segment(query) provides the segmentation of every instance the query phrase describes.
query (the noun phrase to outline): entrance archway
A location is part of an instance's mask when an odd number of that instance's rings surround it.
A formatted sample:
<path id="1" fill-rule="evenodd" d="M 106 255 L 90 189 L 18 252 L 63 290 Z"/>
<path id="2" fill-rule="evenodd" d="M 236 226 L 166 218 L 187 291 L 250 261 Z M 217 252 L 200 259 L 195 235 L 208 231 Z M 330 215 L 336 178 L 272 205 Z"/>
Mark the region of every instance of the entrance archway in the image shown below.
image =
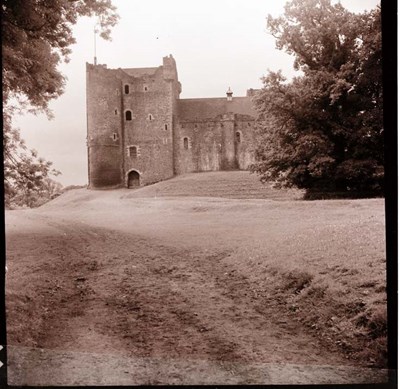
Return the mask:
<path id="1" fill-rule="evenodd" d="M 140 186 L 140 175 L 137 171 L 133 170 L 134 171 L 130 171 L 128 175 L 128 188 L 136 188 Z"/>

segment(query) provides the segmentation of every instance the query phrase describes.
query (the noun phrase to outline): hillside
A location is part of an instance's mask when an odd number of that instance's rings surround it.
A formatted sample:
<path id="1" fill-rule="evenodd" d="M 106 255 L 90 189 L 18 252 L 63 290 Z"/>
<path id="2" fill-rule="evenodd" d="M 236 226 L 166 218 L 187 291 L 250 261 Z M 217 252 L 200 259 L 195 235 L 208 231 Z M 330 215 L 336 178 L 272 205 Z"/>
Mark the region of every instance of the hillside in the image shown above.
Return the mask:
<path id="1" fill-rule="evenodd" d="M 43 209 L 58 207 L 62 204 L 83 204 L 93 201 L 104 201 L 108 199 L 160 198 L 169 197 L 210 197 L 230 199 L 260 199 L 282 201 L 301 199 L 303 192 L 295 189 L 280 190 L 272 188 L 271 184 L 265 184 L 261 183 L 258 176 L 245 171 L 230 171 L 228 172 L 217 172 L 195 173 L 182 175 L 144 187 L 133 189 L 103 190 L 93 190 L 79 189 L 69 190 L 59 197 L 43 206 Z"/>
<path id="2" fill-rule="evenodd" d="M 229 171 L 225 172 L 211 172 L 187 174 L 143 188 L 134 191 L 127 197 L 161 197 L 186 196 L 209 197 L 218 197 L 236 199 L 260 199 L 283 200 L 293 200 L 301 197 L 302 192 L 297 190 L 283 190 L 273 189 L 270 184 L 265 184 L 261 183 L 258 176 L 245 171 Z"/>
<path id="3" fill-rule="evenodd" d="M 93 191 L 85 189 L 71 190 L 38 209 L 6 212 L 7 256 L 7 315 L 11 384 L 19 385 L 257 384 L 291 384 L 368 383 L 385 381 L 386 314 L 384 201 L 380 199 L 360 200 L 298 201 L 299 192 L 278 191 L 259 184 L 257 178 L 244 172 L 221 172 L 186 175 L 136 190 Z"/>

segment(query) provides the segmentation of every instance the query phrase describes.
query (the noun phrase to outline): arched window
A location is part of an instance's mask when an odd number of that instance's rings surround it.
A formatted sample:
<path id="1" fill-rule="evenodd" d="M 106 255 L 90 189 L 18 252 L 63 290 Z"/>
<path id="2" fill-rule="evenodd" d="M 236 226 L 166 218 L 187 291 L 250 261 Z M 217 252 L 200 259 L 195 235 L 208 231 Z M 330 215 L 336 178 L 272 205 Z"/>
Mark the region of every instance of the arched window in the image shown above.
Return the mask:
<path id="1" fill-rule="evenodd" d="M 242 132 L 238 131 L 236 133 L 236 140 L 239 144 L 242 140 L 241 137 L 241 133 Z"/>
<path id="2" fill-rule="evenodd" d="M 166 123 L 164 126 L 165 131 L 169 130 L 168 129 L 168 125 Z"/>
<path id="3" fill-rule="evenodd" d="M 125 112 L 125 120 L 127 121 L 131 121 L 132 119 L 132 111 L 128 110 Z"/>
<path id="4" fill-rule="evenodd" d="M 189 139 L 186 137 L 184 137 L 183 140 L 183 146 L 185 150 L 186 148 L 186 151 L 189 147 Z"/>
<path id="5" fill-rule="evenodd" d="M 118 134 L 114 132 L 113 135 L 113 141 L 116 141 L 118 138 Z"/>
<path id="6" fill-rule="evenodd" d="M 129 94 L 129 88 L 130 90 L 129 85 L 125 84 L 127 85 L 124 85 L 124 92 L 125 94 Z"/>
<path id="7" fill-rule="evenodd" d="M 148 115 L 148 120 L 151 120 L 149 121 L 153 120 L 153 115 L 151 114 Z"/>

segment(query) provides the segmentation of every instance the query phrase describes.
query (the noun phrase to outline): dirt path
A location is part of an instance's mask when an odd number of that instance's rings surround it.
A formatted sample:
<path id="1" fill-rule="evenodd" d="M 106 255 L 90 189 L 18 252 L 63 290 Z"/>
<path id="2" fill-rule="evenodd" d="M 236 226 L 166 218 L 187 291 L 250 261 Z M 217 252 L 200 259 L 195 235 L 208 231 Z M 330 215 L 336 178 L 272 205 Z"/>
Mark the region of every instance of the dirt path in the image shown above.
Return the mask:
<path id="1" fill-rule="evenodd" d="M 149 235 L 122 233 L 111 226 L 100 228 L 77 222 L 27 212 L 13 215 L 8 222 L 7 245 L 9 269 L 7 290 L 15 291 L 24 288 L 29 300 L 24 315 L 30 319 L 29 336 L 19 333 L 17 328 L 9 330 L 9 383 L 13 385 L 194 384 L 307 384 L 383 382 L 385 372 L 349 366 L 344 357 L 324 348 L 318 341 L 302 331 L 298 324 L 283 316 L 278 305 L 262 300 L 245 277 L 230 267 L 225 259 L 233 253 L 227 248 L 216 249 L 201 241 L 190 249 L 177 246 Z M 18 294 L 10 292 L 7 296 L 7 305 L 11 307 Z M 19 275 L 30 274 L 29 283 L 22 285 Z M 15 322 L 17 313 L 11 311 L 7 321 Z M 29 253 L 21 259 L 20 252 Z"/>

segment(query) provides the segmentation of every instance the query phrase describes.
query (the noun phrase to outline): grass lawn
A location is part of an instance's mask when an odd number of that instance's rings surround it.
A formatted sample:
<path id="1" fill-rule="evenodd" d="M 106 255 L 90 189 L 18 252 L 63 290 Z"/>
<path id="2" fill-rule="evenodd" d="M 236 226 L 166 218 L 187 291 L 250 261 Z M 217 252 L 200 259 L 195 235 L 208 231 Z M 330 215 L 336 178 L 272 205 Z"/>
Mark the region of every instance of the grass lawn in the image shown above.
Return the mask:
<path id="1" fill-rule="evenodd" d="M 326 349 L 344 355 L 352 365 L 386 368 L 386 279 L 384 199 L 300 201 L 301 193 L 297 191 L 280 191 L 261 185 L 256 177 L 245 172 L 218 172 L 186 175 L 136 190 L 91 191 L 84 189 L 72 190 L 35 210 L 6 212 L 9 269 L 8 301 L 14 307 L 7 320 L 14 322 L 8 330 L 11 340 L 29 333 L 29 326 L 23 324 L 23 309 L 39 301 L 33 290 L 29 300 L 21 295 L 21 289 L 36 272 L 45 271 L 47 266 L 15 274 L 12 269 L 19 264 L 15 259 L 27 257 L 24 246 L 12 244 L 22 229 L 26 237 L 32 235 L 32 242 L 39 241 L 40 235 L 36 220 L 67 228 L 87 229 L 85 249 L 93 259 L 97 249 L 90 240 L 96 228 L 114 235 L 130 236 L 148 241 L 168 252 L 180 252 L 175 264 L 172 256 L 160 275 L 166 277 L 182 268 L 190 269 L 190 260 L 185 264 L 185 253 L 193 253 L 196 271 L 209 272 L 207 280 L 238 306 L 249 299 L 255 310 L 278 326 L 292 325 L 294 333 L 298 327 L 316 338 Z M 47 248 L 37 248 L 37 252 L 29 251 L 31 262 Z M 149 260 L 163 260 L 153 255 L 149 252 Z M 118 258 L 118 246 L 111 248 Z M 111 266 L 113 261 L 105 258 L 106 263 Z M 38 272 L 36 282 L 41 281 Z M 110 268 L 111 273 L 119 269 Z M 208 266 L 202 267 L 202 260 Z M 43 230 L 43 236 L 49 233 Z"/>

